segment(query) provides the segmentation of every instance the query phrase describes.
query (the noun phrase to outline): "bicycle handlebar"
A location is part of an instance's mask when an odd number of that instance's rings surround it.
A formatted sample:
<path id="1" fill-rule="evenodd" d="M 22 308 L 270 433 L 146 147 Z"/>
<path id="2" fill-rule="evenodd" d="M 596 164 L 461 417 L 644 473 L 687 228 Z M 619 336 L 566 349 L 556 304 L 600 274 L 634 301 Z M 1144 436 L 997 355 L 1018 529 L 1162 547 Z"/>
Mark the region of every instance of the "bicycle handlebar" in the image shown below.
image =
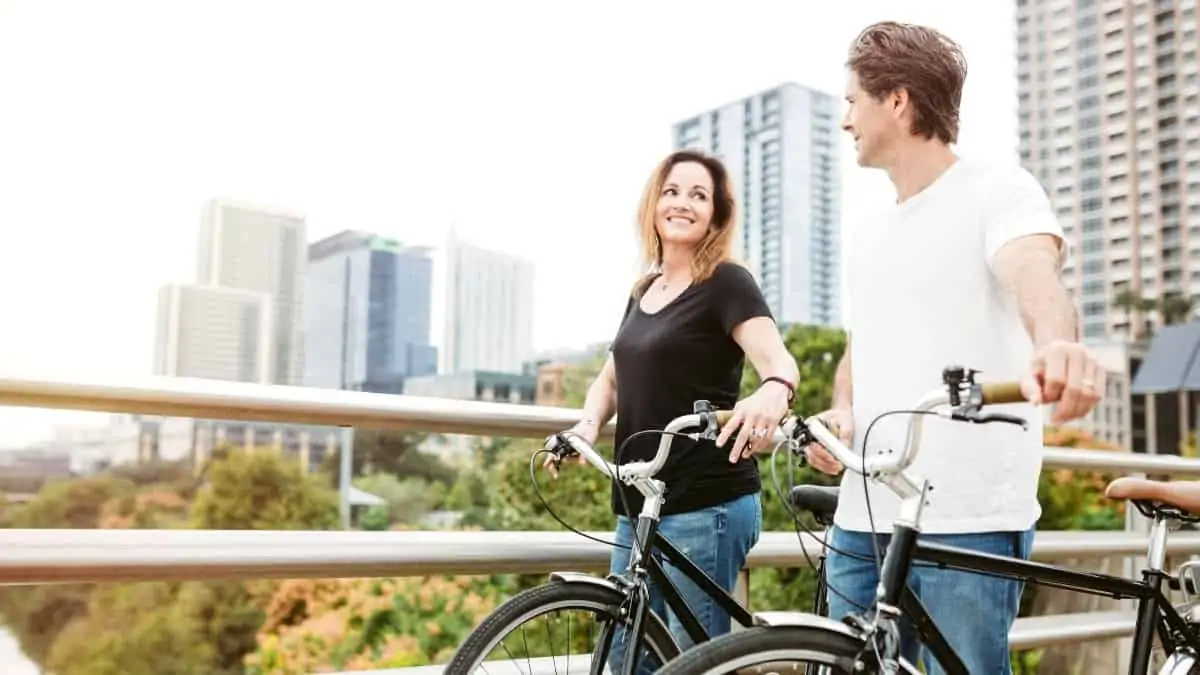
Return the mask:
<path id="1" fill-rule="evenodd" d="M 800 446 L 815 441 L 829 450 L 840 463 L 849 470 L 874 478 L 900 477 L 888 483 L 903 495 L 910 494 L 918 487 L 902 473 L 912 462 L 919 447 L 924 419 L 931 413 L 951 420 L 978 423 L 1004 422 L 1025 426 L 1024 419 L 1001 413 L 980 414 L 980 410 L 987 406 L 1027 401 L 1019 382 L 975 383 L 973 371 L 953 366 L 943 372 L 944 385 L 927 393 L 916 406 L 907 426 L 905 447 L 901 452 L 878 454 L 865 459 L 840 440 L 819 417 L 799 418 L 791 415 L 773 431 L 771 443 L 801 441 Z M 716 437 L 717 431 L 732 419 L 734 410 L 703 410 L 708 402 L 697 402 L 697 412 L 675 418 L 664 428 L 657 452 L 652 459 L 632 462 L 617 467 L 602 457 L 588 441 L 570 432 L 555 434 L 548 439 L 545 449 L 563 457 L 557 447 L 564 441 L 591 464 L 611 478 L 618 478 L 628 485 L 652 478 L 666 462 L 675 437 L 681 434 L 694 440 Z M 682 434 L 682 430 L 693 427 L 703 427 L 701 431 Z"/>
<path id="2" fill-rule="evenodd" d="M 983 405 L 991 405 L 1026 402 L 1027 398 L 1021 388 L 1021 383 L 1016 381 L 1004 382 L 990 383 L 981 385 L 981 397 Z"/>
<path id="3" fill-rule="evenodd" d="M 883 453 L 865 458 L 844 443 L 817 416 L 805 419 L 802 430 L 798 424 L 794 435 L 801 435 L 805 429 L 810 436 L 828 450 L 848 470 L 873 478 L 890 478 L 886 482 L 902 496 L 910 496 L 919 489 L 903 472 L 913 461 L 920 445 L 923 423 L 929 414 L 957 421 L 980 423 L 1002 422 L 1025 426 L 1025 420 L 1015 416 L 998 413 L 979 414 L 980 409 L 986 406 L 1028 401 L 1018 381 L 975 384 L 971 373 L 963 381 L 950 380 L 951 369 L 947 369 L 947 385 L 928 392 L 914 408 L 907 427 L 905 448 L 897 453 Z M 945 406 L 950 409 L 937 410 Z"/>
<path id="4" fill-rule="evenodd" d="M 565 441 L 588 462 L 610 478 L 619 477 L 622 482 L 630 484 L 653 477 L 667 461 L 673 441 L 685 428 L 704 427 L 702 431 L 682 434 L 696 440 L 702 437 L 715 438 L 718 430 L 724 426 L 733 418 L 734 410 L 717 410 L 708 412 L 693 413 L 675 418 L 663 430 L 656 455 L 649 460 L 634 461 L 617 467 L 599 454 L 591 443 L 573 433 L 565 432 L 551 436 L 547 441 L 546 450 L 552 451 L 558 439 Z M 775 428 L 772 438 L 773 443 L 790 440 L 791 435 L 784 426 Z"/>

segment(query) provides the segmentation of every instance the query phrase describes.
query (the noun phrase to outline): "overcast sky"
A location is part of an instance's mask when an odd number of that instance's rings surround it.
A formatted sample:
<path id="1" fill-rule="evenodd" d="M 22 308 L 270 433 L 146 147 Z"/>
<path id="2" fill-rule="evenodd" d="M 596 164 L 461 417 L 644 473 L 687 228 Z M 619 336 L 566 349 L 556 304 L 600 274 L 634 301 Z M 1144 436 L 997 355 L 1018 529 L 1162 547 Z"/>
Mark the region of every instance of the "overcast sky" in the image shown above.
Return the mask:
<path id="1" fill-rule="evenodd" d="M 372 230 L 411 243 L 441 245 L 450 225 L 473 243 L 526 256 L 536 263 L 535 348 L 573 347 L 609 338 L 623 307 L 635 255 L 632 219 L 642 184 L 654 163 L 670 150 L 672 122 L 788 80 L 842 94 L 846 47 L 863 25 L 888 18 L 938 26 L 963 44 L 969 61 L 960 151 L 1016 162 L 1015 9 L 1007 0 L 864 0 L 824 4 L 796 0 L 552 2 L 209 0 L 190 2 L 0 0 L 0 317 L 0 367 L 21 372 L 145 375 L 152 369 L 155 288 L 163 282 L 193 280 L 198 215 L 205 199 L 221 195 L 306 213 L 310 241 L 349 228 Z M 844 226 L 893 196 L 884 176 L 855 167 L 849 142 L 842 139 Z M 43 433 L 50 415 L 0 411 L 0 445 Z M 441 311 L 435 312 L 434 341 L 441 337 Z"/>

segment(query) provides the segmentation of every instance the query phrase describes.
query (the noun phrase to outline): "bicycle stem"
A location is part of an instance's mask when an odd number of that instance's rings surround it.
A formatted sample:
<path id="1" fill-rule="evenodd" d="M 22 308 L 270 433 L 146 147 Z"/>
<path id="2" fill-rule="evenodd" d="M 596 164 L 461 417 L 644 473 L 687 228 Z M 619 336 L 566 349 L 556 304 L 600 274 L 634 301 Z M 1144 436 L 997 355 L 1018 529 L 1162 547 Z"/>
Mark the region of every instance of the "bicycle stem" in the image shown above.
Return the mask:
<path id="1" fill-rule="evenodd" d="M 920 445 L 924 420 L 931 411 L 940 417 L 950 418 L 949 412 L 935 410 L 950 403 L 950 395 L 944 387 L 929 391 L 916 407 L 908 423 L 905 448 L 899 453 L 877 454 L 864 460 L 861 455 L 857 454 L 830 430 L 819 417 L 809 417 L 804 423 L 811 435 L 823 446 L 829 450 L 846 469 L 866 476 L 888 486 L 902 499 L 909 499 L 920 496 L 923 482 L 905 471 L 915 458 Z"/>

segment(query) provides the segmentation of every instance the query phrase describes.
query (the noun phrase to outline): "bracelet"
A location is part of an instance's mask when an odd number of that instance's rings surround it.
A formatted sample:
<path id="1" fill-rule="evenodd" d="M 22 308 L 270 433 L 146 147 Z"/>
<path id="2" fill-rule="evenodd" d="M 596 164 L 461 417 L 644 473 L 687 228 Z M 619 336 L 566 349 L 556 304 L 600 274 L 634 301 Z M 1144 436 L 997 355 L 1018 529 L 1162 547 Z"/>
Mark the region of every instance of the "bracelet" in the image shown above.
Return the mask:
<path id="1" fill-rule="evenodd" d="M 776 382 L 783 385 L 786 388 L 788 396 L 788 404 L 790 405 L 794 402 L 796 386 L 781 377 L 775 376 L 770 376 L 762 380 L 762 384 L 766 384 L 768 382 Z"/>

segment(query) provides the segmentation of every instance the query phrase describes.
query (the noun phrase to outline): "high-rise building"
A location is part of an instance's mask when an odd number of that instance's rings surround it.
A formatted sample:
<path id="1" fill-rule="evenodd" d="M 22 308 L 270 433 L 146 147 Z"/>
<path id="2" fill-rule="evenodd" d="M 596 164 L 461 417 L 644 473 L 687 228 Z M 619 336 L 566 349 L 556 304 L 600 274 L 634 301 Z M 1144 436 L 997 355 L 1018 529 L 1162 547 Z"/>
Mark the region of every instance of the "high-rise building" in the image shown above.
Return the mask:
<path id="1" fill-rule="evenodd" d="M 521 373 L 524 365 L 533 355 L 532 337 L 533 323 L 533 286 L 534 272 L 532 263 L 510 255 L 487 250 L 460 241 L 451 233 L 446 251 L 445 325 L 442 372 L 448 374 L 470 371 L 491 371 L 503 373 Z"/>
<path id="2" fill-rule="evenodd" d="M 277 384 L 301 384 L 304 370 L 303 309 L 306 256 L 306 227 L 304 217 L 294 214 L 226 200 L 212 200 L 205 205 L 200 230 L 198 273 L 198 284 L 265 293 L 270 297 L 272 308 L 272 361 L 269 365 L 269 382 Z"/>
<path id="3" fill-rule="evenodd" d="M 396 241 L 365 232 L 345 231 L 312 244 L 309 248 L 306 285 L 305 330 L 305 385 L 388 393 L 401 393 L 404 378 L 437 373 L 437 352 L 430 342 L 432 262 L 427 249 L 403 247 Z"/>
<path id="4" fill-rule="evenodd" d="M 272 305 L 268 294 L 253 291 L 189 284 L 169 284 L 159 289 L 155 364 L 154 371 L 158 375 L 214 379 L 261 383 L 269 383 L 273 353 Z"/>
<path id="5" fill-rule="evenodd" d="M 697 149 L 722 158 L 734 184 L 741 213 L 740 255 L 757 278 L 778 324 L 802 323 L 832 326 L 841 324 L 840 199 L 839 156 L 837 138 L 839 126 L 838 97 L 793 83 L 787 83 L 674 124 L 672 132 L 675 149 Z"/>
<path id="6" fill-rule="evenodd" d="M 1155 300 L 1174 294 L 1193 296 L 1200 293 L 1200 85 L 1197 81 L 1197 3 L 1193 0 L 1120 1 L 1116 0 L 1018 0 L 1016 12 L 1020 146 L 1020 161 L 1046 188 L 1064 229 L 1071 253 L 1063 275 L 1079 306 L 1084 337 L 1090 340 L 1121 340 L 1136 333 L 1138 318 L 1154 319 L 1155 312 L 1129 307 L 1131 297 Z"/>

